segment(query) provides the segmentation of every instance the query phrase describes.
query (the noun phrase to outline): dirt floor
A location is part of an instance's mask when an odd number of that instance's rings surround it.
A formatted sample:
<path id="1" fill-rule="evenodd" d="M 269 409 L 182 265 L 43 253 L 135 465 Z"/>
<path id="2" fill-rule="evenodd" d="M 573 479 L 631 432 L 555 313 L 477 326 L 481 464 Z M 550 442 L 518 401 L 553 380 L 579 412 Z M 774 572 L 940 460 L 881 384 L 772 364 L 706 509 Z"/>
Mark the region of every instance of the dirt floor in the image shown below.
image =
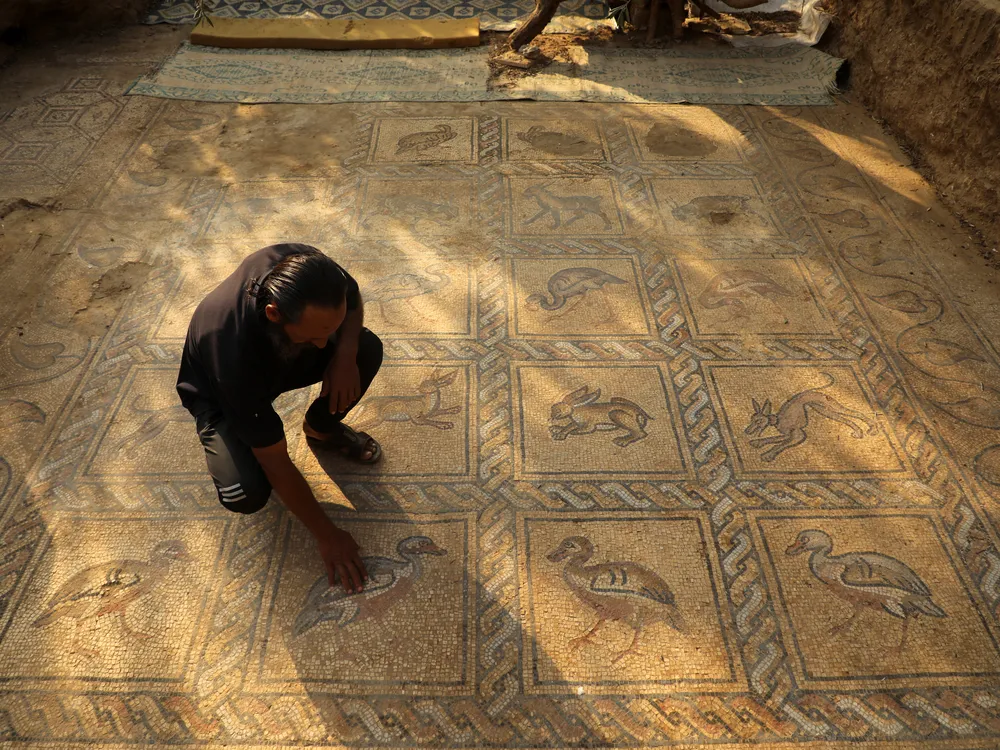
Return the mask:
<path id="1" fill-rule="evenodd" d="M 227 747 L 689 747 L 833 750 L 846 747 L 988 750 L 1000 742 L 1000 376 L 998 278 L 974 239 L 859 101 L 805 108 L 512 102 L 245 106 L 121 96 L 128 82 L 166 57 L 183 36 L 177 29 L 144 27 L 20 52 L 0 74 L 0 467 L 0 735 L 10 748 Z M 251 251 L 280 240 L 320 246 L 359 279 L 367 324 L 384 342 L 383 368 L 349 421 L 379 438 L 386 454 L 377 468 L 354 466 L 306 442 L 299 425 L 317 386 L 277 399 L 292 456 L 336 521 L 357 537 L 378 576 L 362 597 L 329 590 L 312 541 L 275 496 L 261 513 L 238 517 L 221 507 L 193 424 L 173 390 L 188 322 L 197 303 Z"/>

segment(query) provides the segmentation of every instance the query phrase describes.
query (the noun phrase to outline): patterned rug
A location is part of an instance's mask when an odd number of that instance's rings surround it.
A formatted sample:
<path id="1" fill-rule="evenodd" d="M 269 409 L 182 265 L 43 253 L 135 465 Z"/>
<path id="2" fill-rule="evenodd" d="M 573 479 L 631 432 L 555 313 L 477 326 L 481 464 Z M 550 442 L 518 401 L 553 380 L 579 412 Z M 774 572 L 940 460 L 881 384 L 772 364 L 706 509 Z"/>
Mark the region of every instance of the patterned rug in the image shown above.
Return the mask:
<path id="1" fill-rule="evenodd" d="M 516 24 L 516 20 L 528 15 L 534 7 L 533 0 L 425 0 L 305 0 L 287 3 L 283 0 L 208 0 L 207 10 L 211 15 L 229 18 L 261 18 L 306 17 L 349 19 L 376 18 L 410 18 L 414 19 L 479 17 L 484 30 L 511 30 Z M 176 24 L 194 23 L 197 2 L 193 0 L 157 0 L 145 20 L 147 24 L 169 23 Z M 591 19 L 605 18 L 608 8 L 603 0 L 565 0 L 558 11 L 562 15 L 576 15 Z"/>
<path id="2" fill-rule="evenodd" d="M 396 101 L 455 102 L 513 100 L 666 103 L 801 105 L 831 104 L 830 92 L 841 60 L 811 48 L 791 47 L 754 51 L 725 48 L 687 48 L 679 50 L 581 48 L 582 58 L 578 64 L 553 64 L 535 76 L 521 77 L 505 88 L 490 86 L 487 47 L 461 50 L 399 51 L 361 50 L 335 53 L 305 50 L 241 50 L 209 48 L 185 44 L 158 72 L 135 83 L 129 94 L 199 101 L 255 103 L 278 102 L 313 103 Z"/>

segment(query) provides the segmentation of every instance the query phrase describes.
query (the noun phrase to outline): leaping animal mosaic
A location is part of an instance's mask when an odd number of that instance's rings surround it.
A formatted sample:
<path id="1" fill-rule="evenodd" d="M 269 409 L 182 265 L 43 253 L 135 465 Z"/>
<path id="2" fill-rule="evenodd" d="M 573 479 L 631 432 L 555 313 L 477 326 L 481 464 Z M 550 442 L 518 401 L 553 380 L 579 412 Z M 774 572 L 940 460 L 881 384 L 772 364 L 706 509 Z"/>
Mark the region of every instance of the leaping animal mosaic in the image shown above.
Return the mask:
<path id="1" fill-rule="evenodd" d="M 396 548 L 398 558 L 379 556 L 367 556 L 361 557 L 370 578 L 360 593 L 348 593 L 340 586 L 330 587 L 326 573 L 318 577 L 308 592 L 306 599 L 294 623 L 292 633 L 297 637 L 326 622 L 332 622 L 339 628 L 351 623 L 380 618 L 399 601 L 406 598 L 424 574 L 423 558 L 427 556 L 444 556 L 448 551 L 436 545 L 428 536 L 413 535 L 399 541 Z"/>
<path id="2" fill-rule="evenodd" d="M 580 157 L 592 154 L 595 150 L 594 144 L 582 137 L 544 128 L 543 126 L 537 125 L 529 127 L 526 131 L 516 132 L 517 139 L 539 150 L 559 156 L 575 156 Z"/>
<path id="3" fill-rule="evenodd" d="M 750 436 L 759 436 L 772 426 L 779 434 L 775 436 L 756 437 L 748 442 L 755 448 L 765 448 L 760 456 L 763 461 L 772 462 L 784 452 L 802 444 L 808 439 L 807 429 L 811 413 L 848 426 L 854 439 L 861 439 L 876 432 L 877 428 L 875 421 L 863 414 L 842 404 L 834 397 L 820 390 L 836 383 L 834 376 L 824 372 L 825 384 L 804 390 L 789 397 L 774 414 L 770 400 L 759 404 L 756 399 L 751 399 L 754 413 L 744 432 Z"/>
<path id="4" fill-rule="evenodd" d="M 387 422 L 403 423 L 408 422 L 416 426 L 433 427 L 440 430 L 452 430 L 455 422 L 441 418 L 461 413 L 461 406 L 443 407 L 443 389 L 454 383 L 460 370 L 452 370 L 443 374 L 434 373 L 420 382 L 417 387 L 417 393 L 369 397 L 357 407 L 358 429 L 368 431 Z"/>
<path id="5" fill-rule="evenodd" d="M 831 636 L 844 632 L 851 628 L 857 616 L 865 609 L 886 613 L 903 621 L 900 641 L 892 650 L 898 653 L 905 649 L 911 620 L 915 622 L 920 615 L 942 619 L 948 615 L 932 598 L 931 588 L 909 566 L 892 556 L 870 551 L 833 554 L 833 538 L 822 530 L 810 529 L 800 532 L 785 552 L 789 557 L 809 552 L 809 570 L 815 578 L 827 585 L 827 590 L 852 606 L 852 613 L 846 621 L 830 629 Z"/>
<path id="6" fill-rule="evenodd" d="M 641 636 L 646 628 L 660 621 L 680 633 L 685 633 L 687 629 L 683 616 L 676 603 L 674 594 L 667 582 L 655 572 L 635 562 L 616 561 L 587 565 L 594 553 L 594 546 L 588 538 L 583 536 L 566 537 L 547 557 L 550 562 L 557 563 L 565 562 L 562 572 L 564 582 L 580 601 L 596 613 L 598 620 L 588 632 L 570 640 L 570 647 L 577 648 L 593 641 L 601 627 L 608 622 L 622 622 L 633 629 L 633 637 L 629 647 L 614 658 L 613 663 L 617 663 L 630 655 L 638 655 Z"/>
<path id="7" fill-rule="evenodd" d="M 600 290 L 609 285 L 624 285 L 627 281 L 599 269 L 590 267 L 573 267 L 560 270 L 552 275 L 547 282 L 547 294 L 536 293 L 528 296 L 526 300 L 529 309 L 541 309 L 551 312 L 557 312 L 553 318 L 567 314 L 577 307 L 590 292 Z M 614 316 L 603 295 L 600 295 L 605 307 L 608 319 Z"/>
<path id="8" fill-rule="evenodd" d="M 429 131 L 417 132 L 403 136 L 398 139 L 395 151 L 396 155 L 405 155 L 411 153 L 417 153 L 443 144 L 457 137 L 457 133 L 447 124 L 439 124 Z"/>
<path id="9" fill-rule="evenodd" d="M 365 288 L 365 304 L 375 306 L 386 321 L 392 320 L 389 310 L 394 303 L 401 303 L 414 317 L 427 318 L 420 310 L 413 305 L 412 299 L 425 295 L 431 294 L 450 285 L 450 279 L 440 266 L 428 266 L 421 272 L 391 274 L 376 279 Z"/>
<path id="10" fill-rule="evenodd" d="M 525 189 L 524 196 L 536 202 L 540 210 L 523 223 L 527 226 L 547 216 L 552 219 L 552 228 L 556 229 L 564 225 L 568 226 L 585 217 L 592 216 L 599 218 L 603 223 L 603 228 L 607 230 L 613 228 L 613 222 L 601 205 L 602 199 L 597 196 L 560 196 L 553 193 L 550 188 L 554 183 L 550 181 L 545 183 L 531 186 Z M 567 213 L 570 217 L 564 223 L 564 217 Z"/>
<path id="11" fill-rule="evenodd" d="M 599 432 L 621 432 L 611 442 L 622 449 L 647 438 L 646 426 L 653 418 L 639 405 L 625 398 L 613 397 L 604 402 L 600 402 L 601 388 L 593 389 L 586 385 L 569 393 L 551 407 L 549 431 L 553 440 L 562 441 L 571 436 L 587 435 Z"/>
<path id="12" fill-rule="evenodd" d="M 414 233 L 429 224 L 433 227 L 445 227 L 459 218 L 459 210 L 450 203 L 431 200 L 418 196 L 406 194 L 395 194 L 380 197 L 375 202 L 371 213 L 367 215 L 361 223 L 362 227 L 370 230 L 373 217 L 378 217 L 392 224 L 398 222 Z"/>
<path id="13" fill-rule="evenodd" d="M 698 302 L 702 307 L 710 309 L 727 307 L 738 313 L 743 313 L 747 305 L 747 301 L 756 297 L 780 307 L 777 298 L 793 296 L 788 290 L 761 272 L 748 269 L 735 269 L 715 275 L 698 297 Z"/>

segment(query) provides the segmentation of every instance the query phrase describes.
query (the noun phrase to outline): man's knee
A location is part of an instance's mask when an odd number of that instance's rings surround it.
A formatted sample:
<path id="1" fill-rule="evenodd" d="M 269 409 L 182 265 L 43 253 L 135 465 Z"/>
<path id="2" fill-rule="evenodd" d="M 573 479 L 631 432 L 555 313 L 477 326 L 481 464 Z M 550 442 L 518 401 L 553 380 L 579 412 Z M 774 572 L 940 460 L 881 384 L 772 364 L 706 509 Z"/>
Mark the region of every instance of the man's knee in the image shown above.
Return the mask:
<path id="1" fill-rule="evenodd" d="M 264 508 L 269 500 L 272 488 L 266 480 L 260 479 L 253 479 L 234 483 L 227 486 L 222 486 L 216 481 L 216 487 L 219 500 L 223 507 L 230 511 L 242 514 L 252 514 Z"/>

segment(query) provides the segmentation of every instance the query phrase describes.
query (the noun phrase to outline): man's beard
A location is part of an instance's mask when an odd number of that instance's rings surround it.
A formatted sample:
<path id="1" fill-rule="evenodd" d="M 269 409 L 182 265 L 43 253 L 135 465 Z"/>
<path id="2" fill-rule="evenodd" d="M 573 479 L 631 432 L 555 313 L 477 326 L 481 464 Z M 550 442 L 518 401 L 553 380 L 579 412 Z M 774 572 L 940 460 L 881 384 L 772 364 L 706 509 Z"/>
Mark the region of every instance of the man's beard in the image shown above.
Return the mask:
<path id="1" fill-rule="evenodd" d="M 280 360 L 286 363 L 293 361 L 304 351 L 313 345 L 306 343 L 294 343 L 288 336 L 283 327 L 280 323 L 273 323 L 269 322 L 266 329 L 267 337 L 273 350 Z"/>

